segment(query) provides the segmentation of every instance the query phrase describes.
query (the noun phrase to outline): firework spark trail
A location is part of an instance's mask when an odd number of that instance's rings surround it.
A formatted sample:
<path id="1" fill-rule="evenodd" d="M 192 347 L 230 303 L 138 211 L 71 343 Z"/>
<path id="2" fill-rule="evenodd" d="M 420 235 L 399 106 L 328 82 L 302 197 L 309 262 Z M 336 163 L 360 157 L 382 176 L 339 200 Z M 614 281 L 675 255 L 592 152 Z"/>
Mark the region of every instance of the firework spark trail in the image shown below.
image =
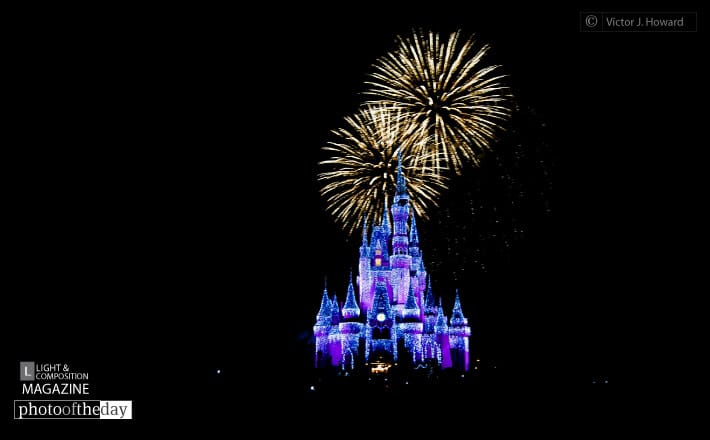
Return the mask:
<path id="1" fill-rule="evenodd" d="M 346 126 L 332 131 L 336 138 L 322 149 L 332 156 L 318 164 L 326 170 L 317 175 L 321 186 L 320 191 L 326 202 L 326 208 L 349 235 L 360 230 L 365 219 L 370 225 L 379 221 L 388 198 L 393 194 L 396 186 L 396 172 L 400 151 L 412 207 L 418 217 L 427 218 L 427 209 L 437 206 L 437 198 L 446 186 L 446 178 L 420 165 L 424 161 L 436 161 L 429 152 L 419 156 L 406 155 L 404 151 L 412 148 L 411 144 L 421 141 L 408 133 L 399 112 L 378 105 L 366 105 L 354 115 L 345 118 Z"/>
<path id="2" fill-rule="evenodd" d="M 439 175 L 443 169 L 451 168 L 459 175 L 466 161 L 477 165 L 481 154 L 488 149 L 511 114 L 511 97 L 508 87 L 502 83 L 504 76 L 497 73 L 500 66 L 482 66 L 482 60 L 490 48 L 486 44 L 476 51 L 473 38 L 460 42 L 460 32 L 452 33 L 446 41 L 441 41 L 438 33 L 415 31 L 409 38 L 397 37 L 397 48 L 374 63 L 374 72 L 370 74 L 369 89 L 364 94 L 372 98 L 367 104 L 383 105 L 397 112 L 397 116 L 406 127 L 400 130 L 411 135 L 414 139 L 402 147 L 404 153 L 415 158 L 429 157 L 424 166 L 432 167 Z"/>

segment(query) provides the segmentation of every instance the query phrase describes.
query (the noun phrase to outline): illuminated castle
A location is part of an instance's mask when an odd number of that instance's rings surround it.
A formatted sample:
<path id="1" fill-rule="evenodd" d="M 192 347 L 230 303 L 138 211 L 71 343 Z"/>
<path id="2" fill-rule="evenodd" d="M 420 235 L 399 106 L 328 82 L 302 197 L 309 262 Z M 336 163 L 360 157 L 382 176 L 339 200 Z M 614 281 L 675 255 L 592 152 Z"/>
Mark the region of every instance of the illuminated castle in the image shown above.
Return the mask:
<path id="1" fill-rule="evenodd" d="M 397 363 L 414 367 L 421 364 L 434 364 L 442 368 L 452 367 L 463 372 L 469 369 L 469 339 L 471 330 L 461 308 L 460 299 L 457 291 L 451 318 L 447 324 L 440 298 L 437 306 L 424 266 L 415 219 L 411 213 L 411 227 L 408 228 L 410 209 L 405 179 L 400 166 L 397 175 L 396 192 L 391 210 L 393 222 L 392 231 L 386 205 L 381 224 L 373 227 L 369 240 L 365 223 L 360 250 L 358 285 L 359 297 L 357 301 L 351 278 L 344 304 L 340 305 L 335 295 L 331 299 L 325 287 L 314 327 L 315 341 L 315 364 L 319 369 L 330 365 L 339 369 L 352 370 L 367 365 L 374 372 L 386 371 L 392 364 Z"/>

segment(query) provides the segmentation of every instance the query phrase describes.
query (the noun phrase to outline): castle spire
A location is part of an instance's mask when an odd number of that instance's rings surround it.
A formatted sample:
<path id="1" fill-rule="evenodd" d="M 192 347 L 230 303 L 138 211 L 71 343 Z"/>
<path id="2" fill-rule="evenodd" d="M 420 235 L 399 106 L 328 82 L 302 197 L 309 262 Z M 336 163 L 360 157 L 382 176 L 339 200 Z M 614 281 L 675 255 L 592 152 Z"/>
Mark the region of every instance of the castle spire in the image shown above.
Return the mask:
<path id="1" fill-rule="evenodd" d="M 417 230 L 415 214 L 412 210 L 411 216 L 411 220 L 410 235 L 409 239 L 410 247 L 418 247 L 419 239 L 418 230 Z"/>
<path id="2" fill-rule="evenodd" d="M 455 297 L 455 301 L 452 316 L 453 316 L 457 313 L 462 315 L 462 311 L 460 302 L 460 298 L 458 289 L 457 287 Z"/>
<path id="3" fill-rule="evenodd" d="M 450 346 L 449 328 L 447 324 L 447 320 L 443 310 L 441 298 L 439 298 L 439 303 L 437 317 L 434 329 L 438 341 L 440 345 L 441 355 L 440 364 L 442 368 L 447 368 L 452 366 Z"/>
<path id="4" fill-rule="evenodd" d="M 416 299 L 414 295 L 414 290 L 413 283 L 410 283 L 407 297 L 405 305 L 403 311 L 403 318 L 419 318 L 420 314 L 420 310 L 417 304 Z"/>
<path id="5" fill-rule="evenodd" d="M 436 305 L 434 297 L 431 286 L 431 278 L 429 277 L 427 285 L 426 297 L 425 302 L 425 309 L 435 309 Z"/>
<path id="6" fill-rule="evenodd" d="M 446 322 L 446 317 L 444 314 L 443 308 L 441 304 L 441 297 L 439 303 L 436 323 L 435 328 L 436 333 L 439 334 L 448 332 L 448 326 Z"/>
<path id="7" fill-rule="evenodd" d="M 334 324 L 338 324 L 340 320 L 340 310 L 336 294 L 334 294 L 332 298 L 331 309 L 331 323 Z"/>
<path id="8" fill-rule="evenodd" d="M 355 318 L 359 317 L 360 313 L 360 309 L 355 298 L 354 289 L 352 281 L 352 273 L 351 271 L 347 295 L 345 303 L 342 309 L 343 318 L 348 319 Z"/>
<path id="9" fill-rule="evenodd" d="M 397 177 L 396 182 L 396 195 L 402 196 L 406 194 L 406 181 L 402 169 L 401 148 L 398 153 Z"/>
<path id="10" fill-rule="evenodd" d="M 382 227 L 385 232 L 386 236 L 389 236 L 391 233 L 391 229 L 388 212 L 388 207 L 387 200 L 385 200 L 385 202 L 382 220 Z"/>
<path id="11" fill-rule="evenodd" d="M 393 224 L 392 249 L 393 256 L 396 256 L 393 266 L 400 269 L 406 269 L 402 272 L 408 272 L 411 266 L 410 249 L 407 230 L 410 213 L 409 197 L 407 196 L 406 186 L 401 164 L 401 152 L 398 157 L 397 186 L 397 190 L 393 200 L 391 211 Z M 404 301 L 407 293 L 405 289 L 397 293 L 400 301 Z"/>
<path id="12" fill-rule="evenodd" d="M 364 214 L 363 216 L 363 224 L 362 241 L 361 245 L 364 249 L 365 248 L 369 247 L 367 231 L 367 218 Z"/>
<path id="13" fill-rule="evenodd" d="M 317 315 L 317 325 L 329 325 L 331 322 L 332 313 L 331 306 L 331 302 L 328 296 L 327 288 L 324 288 L 323 293 L 321 304 L 319 311 Z"/>
<path id="14" fill-rule="evenodd" d="M 468 324 L 467 320 L 464 316 L 462 310 L 458 289 L 456 289 L 455 301 L 452 313 L 451 321 L 451 325 L 454 326 L 460 325 L 461 326 Z"/>
<path id="15" fill-rule="evenodd" d="M 468 320 L 464 317 L 461 306 L 459 294 L 457 288 L 455 301 L 449 328 L 450 343 L 452 362 L 452 366 L 458 370 L 463 371 L 469 371 L 470 357 L 469 338 L 471 334 L 471 328 L 468 324 Z"/>

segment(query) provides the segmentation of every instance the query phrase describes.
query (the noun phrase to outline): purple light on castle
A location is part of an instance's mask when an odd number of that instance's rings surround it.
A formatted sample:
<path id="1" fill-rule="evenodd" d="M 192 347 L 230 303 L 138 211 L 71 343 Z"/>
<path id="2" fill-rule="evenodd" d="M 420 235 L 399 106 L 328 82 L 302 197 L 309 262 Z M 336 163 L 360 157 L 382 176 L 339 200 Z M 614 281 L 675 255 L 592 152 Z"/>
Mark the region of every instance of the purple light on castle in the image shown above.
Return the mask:
<path id="1" fill-rule="evenodd" d="M 471 329 L 462 311 L 460 299 L 457 291 L 450 323 L 444 313 L 440 299 L 437 307 L 422 257 L 415 218 L 410 209 L 405 179 L 400 166 L 398 167 L 396 192 L 391 209 L 393 222 L 391 226 L 386 205 L 380 225 L 374 225 L 368 237 L 368 224 L 364 225 L 359 261 L 359 275 L 356 282 L 360 301 L 356 300 L 352 277 L 349 284 L 346 299 L 341 309 L 335 296 L 331 299 L 325 287 L 314 329 L 315 340 L 315 367 L 320 368 L 330 365 L 347 371 L 365 364 L 370 365 L 373 372 L 384 371 L 394 363 L 406 363 L 413 366 L 425 363 L 432 363 L 442 368 L 454 368 L 461 371 L 469 371 L 469 341 Z"/>

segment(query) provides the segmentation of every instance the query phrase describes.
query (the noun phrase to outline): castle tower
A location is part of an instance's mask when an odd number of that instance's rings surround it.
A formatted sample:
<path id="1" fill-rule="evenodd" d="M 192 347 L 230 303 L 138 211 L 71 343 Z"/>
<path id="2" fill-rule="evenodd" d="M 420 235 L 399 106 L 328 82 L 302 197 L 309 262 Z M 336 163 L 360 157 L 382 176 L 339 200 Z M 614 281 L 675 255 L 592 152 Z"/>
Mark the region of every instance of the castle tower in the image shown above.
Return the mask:
<path id="1" fill-rule="evenodd" d="M 324 289 L 320 308 L 316 318 L 316 322 L 313 328 L 316 342 L 315 359 L 315 364 L 316 368 L 320 368 L 325 367 L 330 362 L 329 347 L 329 338 L 331 326 L 332 315 L 331 306 L 331 302 L 328 296 L 327 287 Z"/>
<path id="2" fill-rule="evenodd" d="M 436 339 L 440 352 L 439 366 L 443 369 L 452 367 L 450 348 L 449 329 L 446 320 L 441 302 L 441 298 L 439 298 L 439 304 L 437 312 L 437 320 L 435 326 L 435 331 Z"/>
<path id="3" fill-rule="evenodd" d="M 384 236 L 385 243 L 389 244 L 390 238 L 392 234 L 392 230 L 389 219 L 389 215 L 388 210 L 387 201 L 386 199 L 384 207 L 382 220 L 381 224 L 381 228 Z"/>
<path id="4" fill-rule="evenodd" d="M 403 339 L 405 349 L 411 357 L 411 361 L 415 364 L 419 363 L 423 360 L 422 341 L 423 325 L 420 318 L 421 314 L 414 295 L 414 287 L 410 285 L 406 302 L 403 309 L 400 321 L 398 325 L 399 329 L 399 337 Z"/>
<path id="5" fill-rule="evenodd" d="M 449 333 L 449 337 L 451 350 L 452 366 L 456 369 L 462 371 L 468 371 L 469 367 L 469 338 L 471 334 L 471 329 L 468 323 L 468 319 L 464 317 L 461 306 L 459 294 L 457 289 L 454 306 L 450 322 Z"/>
<path id="6" fill-rule="evenodd" d="M 391 233 L 387 210 L 387 205 L 385 202 L 385 210 L 383 213 L 382 224 L 373 227 L 372 236 L 370 242 L 370 251 L 369 276 L 371 285 L 370 294 L 370 303 L 364 308 L 368 309 L 373 305 L 376 286 L 380 283 L 384 284 L 387 295 L 390 302 L 392 301 L 392 293 L 390 275 L 391 275 L 389 249 L 389 241 Z"/>
<path id="7" fill-rule="evenodd" d="M 426 292 L 423 310 L 424 319 L 423 322 L 422 347 L 424 360 L 429 359 L 435 360 L 440 364 L 441 356 L 435 330 L 437 319 L 438 311 L 431 287 L 431 282 L 429 281 Z"/>
<path id="8" fill-rule="evenodd" d="M 368 238 L 368 230 L 367 221 L 365 218 L 362 235 L 362 241 L 359 252 L 358 280 L 357 284 L 358 284 L 360 303 L 360 309 L 365 315 L 369 309 L 373 299 L 372 296 L 374 289 L 373 281 L 370 269 L 370 265 L 373 257 Z"/>
<path id="9" fill-rule="evenodd" d="M 359 352 L 359 348 L 360 336 L 363 329 L 363 324 L 359 322 L 360 310 L 355 297 L 351 274 L 351 278 L 345 303 L 342 309 L 342 319 L 339 324 L 339 329 L 341 340 L 342 366 L 343 370 L 354 370 Z"/>
<path id="10" fill-rule="evenodd" d="M 425 269 L 421 251 L 419 245 L 419 236 L 414 212 L 412 210 L 411 217 L 411 221 L 409 241 L 409 253 L 411 257 L 411 261 L 410 272 L 412 276 L 411 282 L 415 284 L 415 296 L 417 299 L 420 306 L 422 322 L 424 319 L 424 303 L 427 284 L 427 273 Z"/>
<path id="11" fill-rule="evenodd" d="M 407 300 L 410 285 L 410 281 L 412 257 L 408 254 L 410 245 L 407 228 L 407 224 L 410 212 L 409 198 L 407 193 L 405 177 L 402 171 L 401 158 L 400 156 L 397 171 L 397 179 L 396 192 L 391 209 L 393 218 L 394 228 L 392 239 L 392 255 L 390 258 L 391 274 L 390 281 L 393 291 L 393 304 L 402 306 L 396 308 L 399 310 Z"/>
<path id="12" fill-rule="evenodd" d="M 342 361 L 342 350 L 339 330 L 340 314 L 340 310 L 336 295 L 334 294 L 332 298 L 331 307 L 331 325 L 329 330 L 328 345 L 328 349 L 332 366 L 339 367 Z"/>
<path id="13" fill-rule="evenodd" d="M 418 267 L 421 260 L 421 252 L 419 246 L 419 237 L 418 230 L 416 224 L 416 218 L 414 213 L 412 210 L 411 215 L 411 224 L 409 238 L 409 253 L 412 257 L 412 266 L 413 270 L 417 270 Z"/>

